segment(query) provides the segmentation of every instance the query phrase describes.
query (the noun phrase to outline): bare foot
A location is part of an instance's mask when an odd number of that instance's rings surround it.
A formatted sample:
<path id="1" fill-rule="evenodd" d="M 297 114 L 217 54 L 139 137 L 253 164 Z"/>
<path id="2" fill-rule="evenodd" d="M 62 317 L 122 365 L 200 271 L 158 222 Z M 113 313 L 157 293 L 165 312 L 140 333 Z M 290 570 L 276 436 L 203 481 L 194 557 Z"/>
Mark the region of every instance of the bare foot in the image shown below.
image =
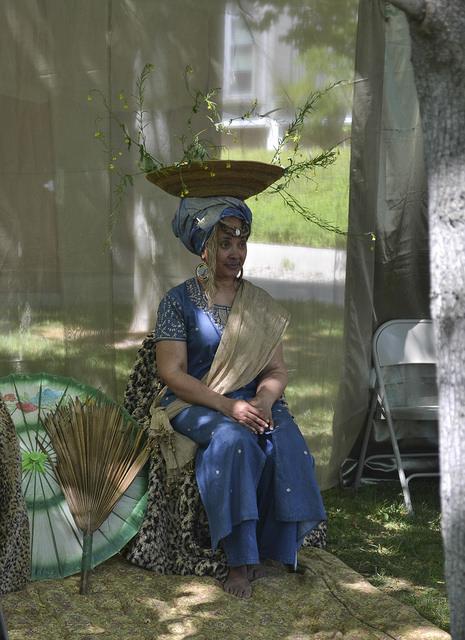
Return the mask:
<path id="1" fill-rule="evenodd" d="M 251 598 L 252 590 L 248 576 L 247 566 L 244 565 L 236 567 L 230 567 L 228 575 L 223 585 L 223 588 L 225 592 L 240 598 Z"/>
<path id="2" fill-rule="evenodd" d="M 267 569 L 261 564 L 256 564 L 252 565 L 247 565 L 247 576 L 249 581 L 252 582 L 256 580 L 267 576 L 268 574 Z"/>

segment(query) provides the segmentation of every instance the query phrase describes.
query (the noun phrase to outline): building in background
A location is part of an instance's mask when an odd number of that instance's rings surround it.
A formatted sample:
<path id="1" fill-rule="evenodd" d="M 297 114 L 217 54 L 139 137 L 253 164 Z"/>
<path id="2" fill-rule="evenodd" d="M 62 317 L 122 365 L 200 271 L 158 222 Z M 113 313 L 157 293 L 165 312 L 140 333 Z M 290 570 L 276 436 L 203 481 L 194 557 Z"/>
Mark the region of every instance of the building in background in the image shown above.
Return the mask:
<path id="1" fill-rule="evenodd" d="M 342 140 L 350 129 L 353 67 L 353 59 L 336 51 L 328 42 L 320 42 L 303 49 L 293 34 L 309 27 L 301 25 L 297 17 L 284 10 L 277 12 L 271 20 L 266 19 L 267 6 L 259 8 L 252 1 L 247 8 L 231 3 L 226 8 L 224 22 L 223 112 L 225 126 L 232 120 L 231 126 L 241 147 L 274 149 L 295 113 L 296 107 L 301 106 L 308 95 L 314 91 L 322 90 L 333 83 L 342 81 L 341 85 L 328 93 L 322 100 L 303 141 L 312 146 L 332 146 Z M 243 119 L 239 117 L 248 111 L 256 99 L 258 116 Z"/>
<path id="2" fill-rule="evenodd" d="M 232 118 L 240 118 L 232 121 L 230 126 L 235 132 L 240 145 L 246 147 L 266 147 L 269 151 L 277 146 L 279 138 L 287 127 L 293 114 L 293 109 L 290 101 L 285 104 L 282 99 L 277 104 L 276 97 L 286 95 L 285 86 L 300 81 L 305 72 L 293 46 L 282 39 L 291 25 L 291 19 L 284 13 L 277 22 L 264 29 L 259 29 L 260 17 L 249 22 L 246 15 L 236 7 L 230 6 L 225 13 L 224 35 L 223 109 L 225 126 Z M 243 119 L 239 117 L 250 109 L 256 99 L 257 111 L 261 116 Z"/>

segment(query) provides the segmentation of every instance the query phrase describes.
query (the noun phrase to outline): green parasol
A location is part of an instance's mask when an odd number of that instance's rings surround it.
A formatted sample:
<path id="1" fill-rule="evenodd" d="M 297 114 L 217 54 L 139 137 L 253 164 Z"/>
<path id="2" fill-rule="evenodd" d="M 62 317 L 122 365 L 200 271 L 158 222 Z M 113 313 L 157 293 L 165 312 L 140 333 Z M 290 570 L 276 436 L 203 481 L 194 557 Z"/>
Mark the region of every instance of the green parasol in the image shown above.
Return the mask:
<path id="1" fill-rule="evenodd" d="M 56 457 L 42 423 L 45 416 L 54 412 L 76 398 L 84 403 L 90 399 L 112 401 L 100 391 L 69 378 L 44 374 L 21 375 L 17 374 L 0 378 L 0 392 L 14 423 L 21 449 L 23 472 L 22 486 L 29 516 L 31 535 L 31 579 L 36 580 L 64 577 L 81 571 L 82 545 L 82 534 L 75 523 L 53 470 Z M 119 552 L 122 548 L 139 530 L 145 511 L 147 496 L 147 471 L 143 468 L 116 504 L 110 515 L 94 533 L 92 549 L 92 568 Z"/>

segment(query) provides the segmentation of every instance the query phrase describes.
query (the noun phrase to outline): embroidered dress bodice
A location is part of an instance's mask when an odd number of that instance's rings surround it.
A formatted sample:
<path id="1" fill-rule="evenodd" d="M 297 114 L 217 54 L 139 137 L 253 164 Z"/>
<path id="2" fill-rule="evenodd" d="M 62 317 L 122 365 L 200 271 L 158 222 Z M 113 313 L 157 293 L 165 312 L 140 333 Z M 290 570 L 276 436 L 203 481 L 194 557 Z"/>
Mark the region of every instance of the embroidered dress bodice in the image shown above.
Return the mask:
<path id="1" fill-rule="evenodd" d="M 230 313 L 231 307 L 226 305 L 215 305 L 209 307 L 205 293 L 201 286 L 194 277 L 169 291 L 162 300 L 159 306 L 155 336 L 156 341 L 167 340 L 182 341 L 186 342 L 188 361 L 188 374 L 201 379 L 209 369 L 219 344 Z M 174 397 L 169 390 L 162 404 L 168 404 Z"/>

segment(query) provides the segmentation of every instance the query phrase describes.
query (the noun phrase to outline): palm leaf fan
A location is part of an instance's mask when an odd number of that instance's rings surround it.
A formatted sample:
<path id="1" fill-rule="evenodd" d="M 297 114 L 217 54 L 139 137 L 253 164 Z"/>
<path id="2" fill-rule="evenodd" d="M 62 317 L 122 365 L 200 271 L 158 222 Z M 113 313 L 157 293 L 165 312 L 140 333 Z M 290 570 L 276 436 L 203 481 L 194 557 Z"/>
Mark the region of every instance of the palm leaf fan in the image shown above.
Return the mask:
<path id="1" fill-rule="evenodd" d="M 147 460 L 148 456 L 145 433 L 121 406 L 106 401 L 91 399 L 84 403 L 77 398 L 44 418 L 43 424 L 56 454 L 55 471 L 76 525 L 83 532 L 83 547 L 81 573 L 80 594 L 87 593 L 89 572 L 91 565 L 93 532 L 100 527 Z"/>

